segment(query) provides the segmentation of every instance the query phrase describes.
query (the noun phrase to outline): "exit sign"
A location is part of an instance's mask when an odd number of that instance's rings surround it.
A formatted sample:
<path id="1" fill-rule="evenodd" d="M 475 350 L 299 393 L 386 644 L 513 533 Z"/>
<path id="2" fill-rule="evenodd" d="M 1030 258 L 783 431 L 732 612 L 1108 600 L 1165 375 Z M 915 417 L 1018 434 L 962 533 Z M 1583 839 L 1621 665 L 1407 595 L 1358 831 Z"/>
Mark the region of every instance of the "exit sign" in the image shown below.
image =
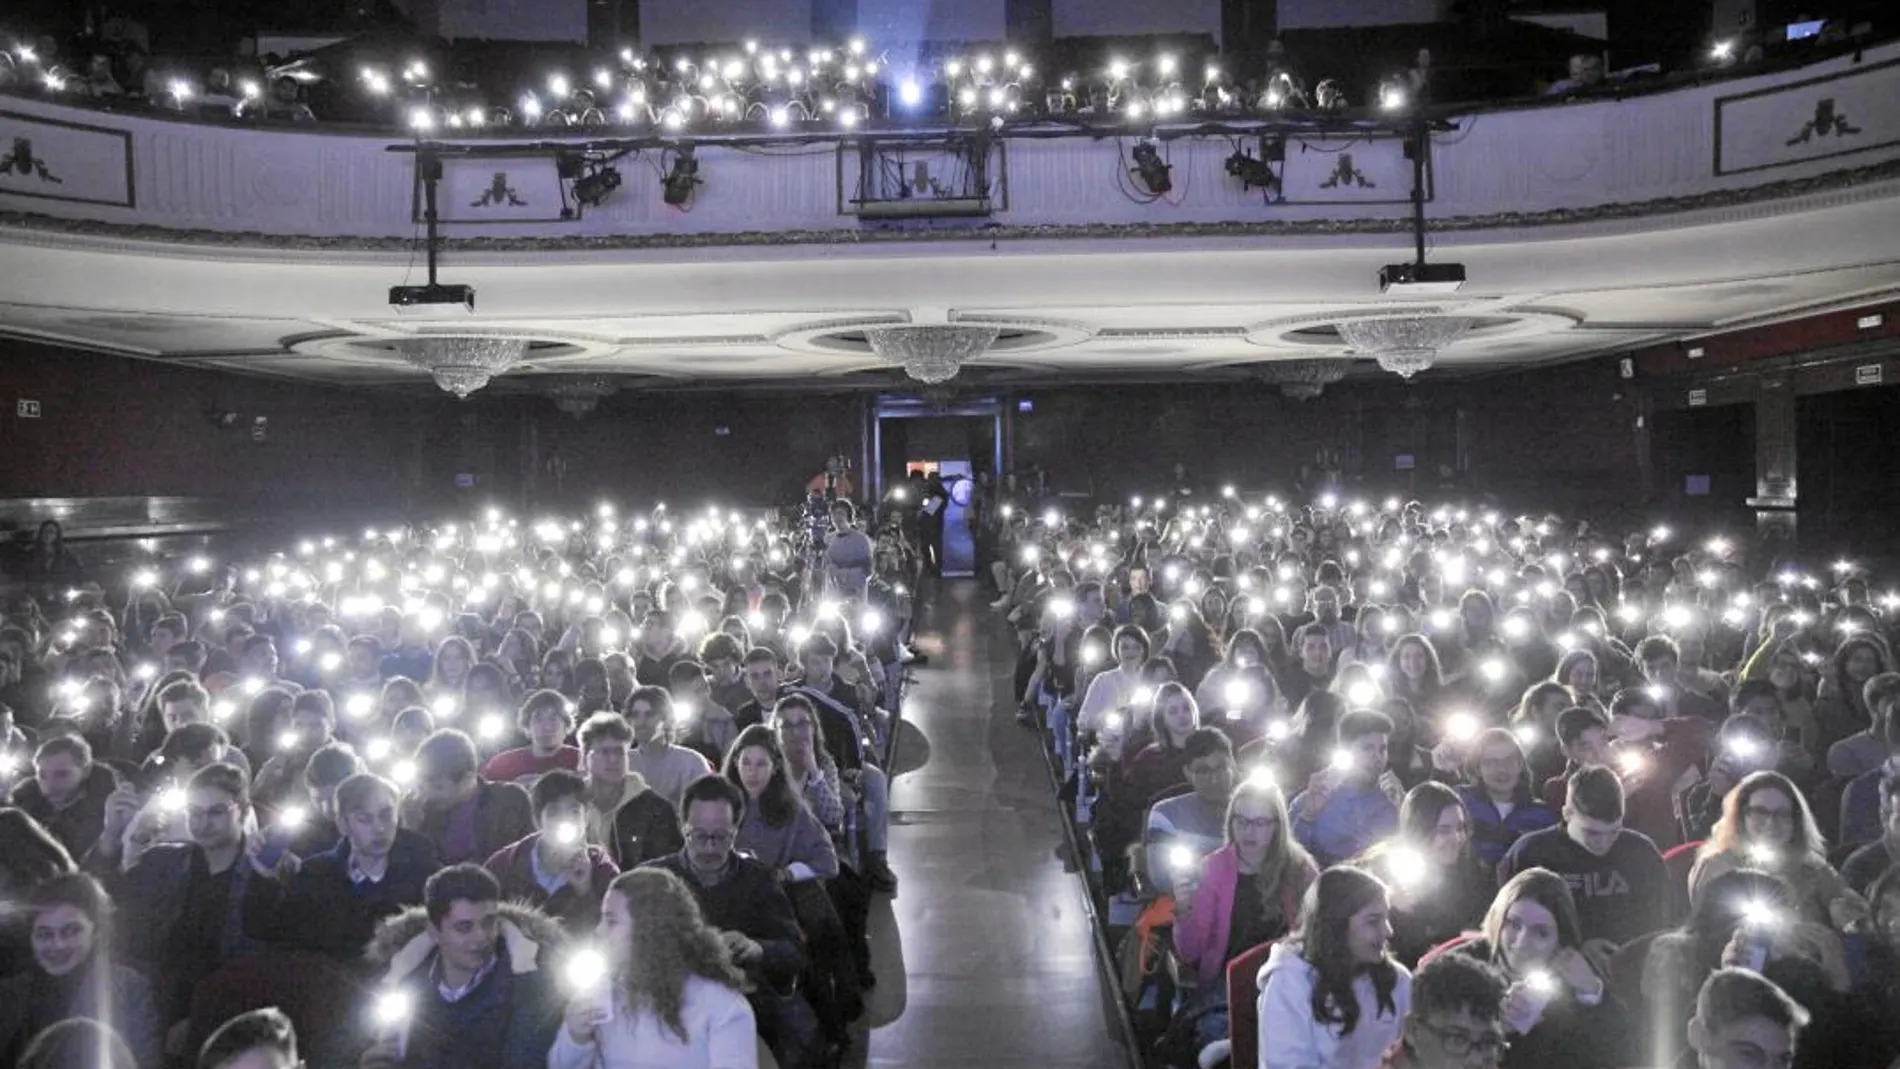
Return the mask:
<path id="1" fill-rule="evenodd" d="M 26 418 L 35 419 L 40 418 L 41 414 L 40 402 L 36 400 L 18 399 L 16 406 L 16 415 L 20 418 Z"/>

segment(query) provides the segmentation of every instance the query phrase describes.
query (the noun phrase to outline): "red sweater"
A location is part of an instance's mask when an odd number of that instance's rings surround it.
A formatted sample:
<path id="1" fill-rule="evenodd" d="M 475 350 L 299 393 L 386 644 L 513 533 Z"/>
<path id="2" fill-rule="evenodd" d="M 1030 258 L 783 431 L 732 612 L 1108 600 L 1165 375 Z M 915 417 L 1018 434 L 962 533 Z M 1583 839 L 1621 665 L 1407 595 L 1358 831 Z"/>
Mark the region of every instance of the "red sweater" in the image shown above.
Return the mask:
<path id="1" fill-rule="evenodd" d="M 487 859 L 484 866 L 500 882 L 503 900 L 526 902 L 557 919 L 570 935 L 584 936 L 592 932 L 599 919 L 602 894 L 620 871 L 602 847 L 593 844 L 587 847 L 592 867 L 590 892 L 580 896 L 571 885 L 564 884 L 551 896 L 535 878 L 532 855 L 540 837 L 538 831 L 499 850 Z"/>
<path id="2" fill-rule="evenodd" d="M 1707 756 L 1718 729 L 1716 723 L 1697 717 L 1664 719 L 1658 741 L 1647 751 L 1648 763 L 1638 775 L 1622 774 L 1626 795 L 1624 826 L 1652 838 L 1659 851 L 1665 851 L 1683 842 L 1673 806 L 1678 782 Z M 1567 773 L 1546 781 L 1543 793 L 1545 803 L 1560 811 L 1567 800 Z"/>
<path id="3" fill-rule="evenodd" d="M 531 747 L 520 747 L 496 754 L 483 766 L 481 773 L 484 778 L 500 782 L 514 782 L 529 777 L 535 778 L 557 769 L 578 771 L 581 755 L 578 747 L 562 746 L 552 756 L 545 758 L 535 757 Z"/>

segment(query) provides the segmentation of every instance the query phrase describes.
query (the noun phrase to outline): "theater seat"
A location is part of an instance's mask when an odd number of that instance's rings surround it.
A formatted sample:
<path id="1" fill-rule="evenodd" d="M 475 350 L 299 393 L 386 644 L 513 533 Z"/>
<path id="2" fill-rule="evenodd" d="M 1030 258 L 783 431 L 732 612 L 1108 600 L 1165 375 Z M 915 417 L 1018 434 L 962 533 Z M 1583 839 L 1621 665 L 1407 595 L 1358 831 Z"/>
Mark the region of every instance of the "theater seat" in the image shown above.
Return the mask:
<path id="1" fill-rule="evenodd" d="M 1699 850 L 1705 843 L 1699 840 L 1681 844 L 1666 851 L 1662 856 L 1668 875 L 1669 882 L 1668 919 L 1671 925 L 1679 925 L 1688 915 L 1690 907 L 1689 877 Z"/>
<path id="2" fill-rule="evenodd" d="M 1228 963 L 1226 973 L 1229 1013 L 1229 1032 L 1232 1045 L 1230 1064 L 1236 1067 L 1250 1067 L 1257 1064 L 1259 1035 L 1257 975 L 1266 962 L 1276 941 L 1270 941 L 1248 949 Z"/>
<path id="3" fill-rule="evenodd" d="M 211 1033 L 229 1018 L 256 1009 L 275 1006 L 289 1016 L 299 1037 L 310 1037 L 311 1043 L 348 1031 L 361 982 L 334 959 L 324 955 L 297 951 L 269 950 L 228 962 L 199 984 L 192 998 L 188 1050 L 197 1052 Z"/>
<path id="4" fill-rule="evenodd" d="M 1666 929 L 1638 937 L 1623 945 L 1612 954 L 1609 961 L 1609 975 L 1606 980 L 1610 994 L 1624 1005 L 1630 1007 L 1641 1007 L 1643 1003 L 1641 983 L 1647 956 L 1655 940 L 1670 929 Z"/>
<path id="5" fill-rule="evenodd" d="M 1454 937 L 1432 948 L 1420 957 L 1418 964 L 1420 968 L 1434 959 L 1461 946 L 1473 941 L 1479 937 L 1477 933 L 1467 932 Z"/>

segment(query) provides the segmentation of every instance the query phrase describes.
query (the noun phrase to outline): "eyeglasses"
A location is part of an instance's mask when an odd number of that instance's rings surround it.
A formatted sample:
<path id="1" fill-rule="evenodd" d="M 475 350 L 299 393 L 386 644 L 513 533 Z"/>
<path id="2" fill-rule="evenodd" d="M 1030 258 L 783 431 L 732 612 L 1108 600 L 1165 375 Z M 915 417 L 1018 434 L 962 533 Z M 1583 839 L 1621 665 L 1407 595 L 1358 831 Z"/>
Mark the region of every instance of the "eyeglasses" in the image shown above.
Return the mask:
<path id="1" fill-rule="evenodd" d="M 1793 824 L 1795 820 L 1795 812 L 1790 809 L 1773 809 L 1756 806 L 1749 806 L 1744 811 L 1745 818 L 1753 820 L 1772 821 L 1779 823 Z"/>
<path id="2" fill-rule="evenodd" d="M 691 845 L 703 847 L 714 846 L 725 846 L 731 844 L 735 838 L 735 833 L 730 830 L 712 832 L 690 829 L 686 833 L 685 838 Z"/>
<path id="3" fill-rule="evenodd" d="M 1509 1049 L 1510 1043 L 1497 1032 L 1487 1032 L 1476 1038 L 1458 1030 L 1437 1027 L 1427 1022 L 1420 1022 L 1425 1031 L 1438 1038 L 1445 1052 L 1453 1057 L 1466 1057 L 1475 1051 L 1487 1059 L 1496 1059 Z"/>
<path id="4" fill-rule="evenodd" d="M 1237 816 L 1232 819 L 1234 830 L 1258 831 L 1262 832 L 1274 830 L 1278 825 L 1278 820 L 1274 817 L 1249 818 Z"/>

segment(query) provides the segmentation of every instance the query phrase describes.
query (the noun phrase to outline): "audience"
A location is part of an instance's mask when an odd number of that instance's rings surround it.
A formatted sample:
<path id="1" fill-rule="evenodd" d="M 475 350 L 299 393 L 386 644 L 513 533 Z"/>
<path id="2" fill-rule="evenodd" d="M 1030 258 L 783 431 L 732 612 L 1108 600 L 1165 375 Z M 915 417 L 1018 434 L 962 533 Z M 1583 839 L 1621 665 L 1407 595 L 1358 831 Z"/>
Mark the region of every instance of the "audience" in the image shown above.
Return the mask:
<path id="1" fill-rule="evenodd" d="M 680 820 L 686 845 L 680 852 L 644 863 L 642 870 L 659 869 L 682 879 L 697 901 L 706 923 L 716 929 L 734 964 L 746 975 L 750 1000 L 761 1034 L 782 1064 L 799 1065 L 819 1046 L 816 1015 L 795 986 L 806 965 L 806 947 L 792 904 L 779 882 L 777 873 L 766 864 L 733 849 L 747 802 L 742 788 L 723 777 L 707 775 L 690 784 L 681 798 Z"/>
<path id="2" fill-rule="evenodd" d="M 1306 851 L 1292 839 L 1285 798 L 1275 785 L 1263 778 L 1250 778 L 1232 792 L 1225 819 L 1224 845 L 1202 857 L 1193 853 L 1166 859 L 1175 882 L 1174 946 L 1178 955 L 1192 967 L 1197 984 L 1195 1001 L 1183 1012 L 1200 1020 L 1196 1037 L 1201 1048 L 1226 1036 L 1228 1008 L 1225 980 L 1228 963 L 1250 949 L 1285 936 L 1299 920 L 1301 904 L 1319 871 Z M 1193 849 L 1177 842 L 1168 852 Z"/>
<path id="3" fill-rule="evenodd" d="M 1819 1068 L 1900 1054 L 1895 982 L 1896 732 L 1886 610 L 1865 585 L 1652 532 L 1618 540 L 1558 519 L 1416 505 L 1200 503 L 1186 478 L 1167 504 L 1068 519 L 1024 495 L 993 522 L 1000 610 L 1017 616 L 1033 726 L 1049 735 L 1107 918 L 1148 907 L 1187 989 L 1153 1008 L 1214 1056 L 1228 1036 L 1227 966 L 1248 951 L 1269 955 L 1255 997 L 1265 1067 L 1736 1065 L 1757 1053 Z M 86 1042 L 143 1069 L 181 1063 L 234 1005 L 187 1030 L 195 993 L 276 961 L 335 961 L 293 976 L 350 1003 L 349 1026 L 296 1038 L 287 1018 L 239 1017 L 202 1049 L 201 1064 L 282 1069 L 301 1057 L 362 1067 L 751 1065 L 754 1032 L 789 1066 L 837 1058 L 864 1003 L 868 888 L 894 889 L 887 860 L 893 643 L 790 573 L 730 575 L 725 537 L 686 555 L 686 531 L 656 511 L 635 522 L 475 544 L 500 524 L 373 531 L 345 562 L 340 544 L 234 565 L 229 583 L 167 582 L 109 611 L 104 590 L 66 579 L 4 609 L 0 687 L 22 712 L 0 724 L 0 752 L 21 755 L 0 824 L 0 888 L 33 922 L 8 949 L 18 993 L 0 1005 L 0 1056 L 24 1065 Z M 357 570 L 355 587 L 288 593 L 334 560 Z M 338 986 L 379 972 L 382 989 Z"/>
<path id="4" fill-rule="evenodd" d="M 418 832 L 398 825 L 399 788 L 376 775 L 364 773 L 347 778 L 336 788 L 334 823 L 341 837 L 336 846 L 298 861 L 293 854 L 249 880 L 243 903 L 244 931 L 255 940 L 287 948 L 314 951 L 348 963 L 360 954 L 384 919 L 422 903 L 426 882 L 441 866 L 434 846 Z M 261 853 L 253 857 L 262 866 Z"/>
<path id="5" fill-rule="evenodd" d="M 1352 710 L 1338 720 L 1336 746 L 1328 766 L 1314 773 L 1301 793 L 1291 801 L 1295 836 L 1323 866 L 1350 859 L 1392 832 L 1397 823 L 1397 803 L 1393 797 L 1396 780 L 1388 770 L 1388 739 L 1394 727 L 1390 718 L 1375 710 Z"/>
<path id="6" fill-rule="evenodd" d="M 214 1032 L 201 1049 L 196 1060 L 196 1069 L 297 1069 L 304 1064 L 299 1056 L 296 1032 L 290 1019 L 279 1009 L 265 1008 L 244 1013 L 229 1019 Z"/>
<path id="7" fill-rule="evenodd" d="M 1369 849 L 1361 858 L 1362 866 L 1385 877 L 1390 894 L 1393 956 L 1409 967 L 1418 963 L 1431 949 L 1477 925 L 1491 903 L 1497 867 L 1485 864 L 1473 850 L 1469 816 L 1458 794 L 1443 784 L 1428 781 L 1410 791 L 1401 805 L 1395 835 Z"/>

